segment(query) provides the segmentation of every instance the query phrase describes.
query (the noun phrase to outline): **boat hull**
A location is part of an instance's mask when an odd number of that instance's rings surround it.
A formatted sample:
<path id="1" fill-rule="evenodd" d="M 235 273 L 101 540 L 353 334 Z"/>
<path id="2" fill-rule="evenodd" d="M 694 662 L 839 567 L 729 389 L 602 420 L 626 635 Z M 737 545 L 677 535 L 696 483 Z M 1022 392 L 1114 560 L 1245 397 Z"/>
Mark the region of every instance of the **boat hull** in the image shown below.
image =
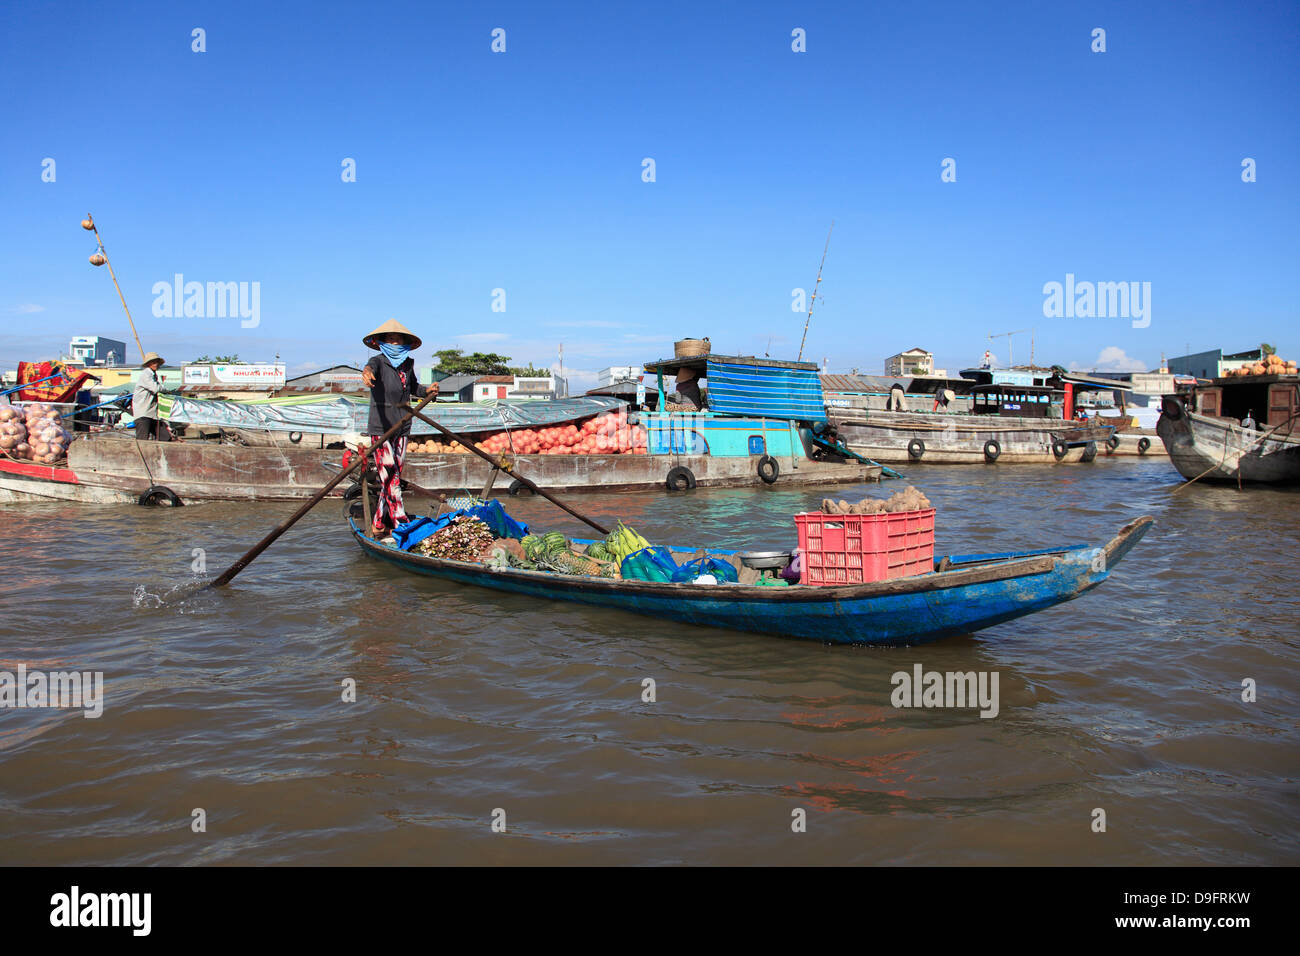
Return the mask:
<path id="1" fill-rule="evenodd" d="M 1300 484 L 1300 440 L 1290 435 L 1266 437 L 1267 432 L 1259 430 L 1246 431 L 1233 419 L 1202 415 L 1188 410 L 1179 402 L 1167 399 L 1156 429 L 1173 465 L 1184 478 L 1226 483 Z"/>
<path id="2" fill-rule="evenodd" d="M 999 447 L 995 463 L 1016 464 L 1070 464 L 1092 461 L 1103 449 L 1112 429 L 1106 426 L 1080 425 L 1055 419 L 1010 418 L 994 416 L 958 415 L 894 412 L 868 412 L 847 416 L 831 415 L 831 421 L 849 448 L 860 455 L 885 463 L 910 463 L 979 464 L 992 463 L 985 450 L 987 442 L 996 441 Z M 1063 458 L 1056 458 L 1052 445 L 1060 439 L 1069 446 Z M 923 442 L 924 449 L 919 459 L 912 456 L 908 450 L 914 441 Z"/>
<path id="3" fill-rule="evenodd" d="M 208 500 L 289 500 L 310 498 L 338 472 L 327 469 L 327 463 L 338 464 L 341 452 L 312 447 L 278 445 L 253 447 L 211 442 L 139 442 L 127 436 L 102 435 L 76 440 L 69 448 L 66 468 L 50 468 L 0 458 L 0 500 L 64 500 L 103 503 L 133 501 L 153 485 L 165 486 L 185 502 Z M 516 469 L 550 491 L 664 490 L 668 471 L 675 466 L 688 467 L 702 487 L 735 487 L 761 484 L 757 466 L 762 456 L 644 455 L 519 456 Z M 468 454 L 408 454 L 403 477 L 431 492 L 482 491 L 490 468 L 483 460 Z M 815 462 L 803 457 L 779 456 L 777 484 L 849 484 L 879 479 L 880 466 L 849 463 Z M 504 491 L 511 479 L 502 474 L 497 491 Z"/>
<path id="4" fill-rule="evenodd" d="M 1150 528 L 1150 517 L 1132 522 L 1105 546 L 993 558 L 973 556 L 946 570 L 890 581 L 830 588 L 681 584 L 617 581 L 515 569 L 495 570 L 479 564 L 438 559 L 404 552 L 371 539 L 349 518 L 353 537 L 367 554 L 412 572 L 459 584 L 477 586 L 543 600 L 564 600 L 678 622 L 836 644 L 913 645 L 981 630 L 1073 599 L 1103 582 L 1115 565 Z"/>

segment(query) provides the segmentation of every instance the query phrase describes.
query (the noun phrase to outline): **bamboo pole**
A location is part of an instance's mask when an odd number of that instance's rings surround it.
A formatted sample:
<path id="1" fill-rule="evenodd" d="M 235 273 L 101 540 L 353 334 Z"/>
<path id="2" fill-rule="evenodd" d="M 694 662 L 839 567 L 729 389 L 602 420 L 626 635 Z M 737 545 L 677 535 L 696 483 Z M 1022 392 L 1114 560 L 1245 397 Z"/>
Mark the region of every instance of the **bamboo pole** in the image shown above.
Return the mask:
<path id="1" fill-rule="evenodd" d="M 124 309 L 142 360 L 145 353 L 141 343 L 123 294 L 99 233 L 91 215 L 88 213 L 85 222 L 89 222 L 89 226 L 82 225 L 94 233 L 100 254 L 103 256 Z"/>
<path id="2" fill-rule="evenodd" d="M 819 293 L 820 282 L 822 281 L 822 273 L 834 223 L 832 219 L 820 264 L 814 289 L 809 303 L 809 307 L 797 360 L 801 362 L 804 348 L 814 306 Z"/>

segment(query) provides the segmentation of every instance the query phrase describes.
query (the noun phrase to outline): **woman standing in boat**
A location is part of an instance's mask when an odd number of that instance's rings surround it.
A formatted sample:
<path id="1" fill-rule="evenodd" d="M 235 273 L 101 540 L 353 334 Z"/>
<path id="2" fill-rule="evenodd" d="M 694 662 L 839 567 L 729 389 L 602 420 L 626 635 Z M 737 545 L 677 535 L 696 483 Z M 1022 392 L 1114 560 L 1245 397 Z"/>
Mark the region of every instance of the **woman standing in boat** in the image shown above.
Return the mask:
<path id="1" fill-rule="evenodd" d="M 362 372 L 363 383 L 371 390 L 368 431 L 379 484 L 378 503 L 373 519 L 372 531 L 378 536 L 388 535 L 396 525 L 407 521 L 403 505 L 400 480 L 410 428 L 409 420 L 389 441 L 378 444 L 380 438 L 401 419 L 412 399 L 438 394 L 438 385 L 422 386 L 417 382 L 411 353 L 422 344 L 421 339 L 395 320 L 391 319 L 363 338 L 363 345 L 381 352 L 369 360 Z"/>

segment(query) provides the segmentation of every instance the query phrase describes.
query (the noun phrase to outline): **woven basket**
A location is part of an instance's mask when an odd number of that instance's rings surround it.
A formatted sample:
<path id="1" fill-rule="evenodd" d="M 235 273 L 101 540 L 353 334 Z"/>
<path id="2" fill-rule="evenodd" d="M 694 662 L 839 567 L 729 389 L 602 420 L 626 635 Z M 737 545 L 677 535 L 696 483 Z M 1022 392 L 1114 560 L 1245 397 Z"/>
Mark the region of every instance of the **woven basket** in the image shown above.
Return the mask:
<path id="1" fill-rule="evenodd" d="M 675 357 L 680 358 L 696 357 L 710 354 L 710 341 L 707 337 L 702 339 L 689 339 L 679 340 L 674 343 Z"/>

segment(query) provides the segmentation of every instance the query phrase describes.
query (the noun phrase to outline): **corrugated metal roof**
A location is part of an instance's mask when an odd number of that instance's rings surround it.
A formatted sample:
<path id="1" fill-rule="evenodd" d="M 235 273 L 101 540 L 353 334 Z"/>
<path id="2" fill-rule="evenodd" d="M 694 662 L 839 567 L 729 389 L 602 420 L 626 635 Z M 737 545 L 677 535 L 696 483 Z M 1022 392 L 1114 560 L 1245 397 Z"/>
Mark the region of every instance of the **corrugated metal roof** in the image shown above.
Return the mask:
<path id="1" fill-rule="evenodd" d="M 907 387 L 906 377 L 897 378 L 878 376 L 827 373 L 820 375 L 823 390 L 828 392 L 847 393 L 863 393 L 888 392 L 893 383 L 897 381 Z"/>
<path id="2" fill-rule="evenodd" d="M 479 377 L 473 374 L 455 374 L 447 377 L 437 383 L 443 392 L 452 391 L 458 392 L 467 386 L 473 384 Z"/>

